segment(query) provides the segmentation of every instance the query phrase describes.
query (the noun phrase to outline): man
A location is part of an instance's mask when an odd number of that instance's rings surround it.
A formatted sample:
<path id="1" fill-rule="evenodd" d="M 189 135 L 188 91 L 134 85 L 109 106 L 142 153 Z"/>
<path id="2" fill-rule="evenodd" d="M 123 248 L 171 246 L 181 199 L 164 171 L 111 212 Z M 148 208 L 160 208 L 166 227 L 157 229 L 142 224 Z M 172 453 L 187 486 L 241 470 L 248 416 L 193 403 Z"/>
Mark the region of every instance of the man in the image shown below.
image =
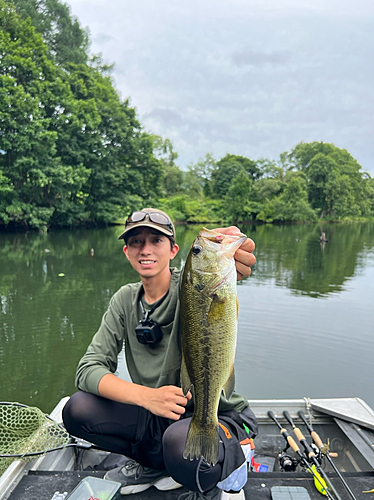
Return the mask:
<path id="1" fill-rule="evenodd" d="M 169 265 L 180 249 L 175 241 L 174 224 L 166 213 L 152 208 L 147 208 L 129 215 L 124 232 L 118 237 L 125 240 L 124 253 L 140 277 L 140 282 L 126 285 L 113 295 L 100 327 L 77 368 L 76 383 L 79 391 L 71 397 L 63 412 L 64 425 L 71 434 L 85 439 L 106 450 L 131 457 L 124 465 L 108 472 L 105 477 L 122 483 L 121 494 L 129 494 L 143 491 L 153 485 L 160 490 L 176 489 L 182 485 L 209 498 L 222 498 L 223 490 L 215 487 L 228 477 L 230 485 L 233 471 L 243 464 L 244 457 L 238 441 L 256 435 L 256 423 L 245 398 L 235 393 L 228 401 L 221 397 L 222 427 L 228 426 L 238 446 L 231 446 L 223 433 L 218 463 L 212 467 L 201 460 L 186 460 L 182 457 L 192 409 L 192 394 L 184 395 L 180 386 L 181 347 L 179 321 L 179 284 L 181 272 Z M 255 262 L 253 240 L 247 239 L 235 255 L 238 279 L 250 275 L 251 267 Z M 115 375 L 118 355 L 124 345 L 126 362 L 132 382 L 122 380 Z M 217 229 L 224 234 L 235 234 L 241 232 L 235 227 Z M 246 435 L 241 420 L 246 421 L 247 429 L 252 427 L 251 436 Z M 226 488 L 227 481 L 220 486 Z"/>

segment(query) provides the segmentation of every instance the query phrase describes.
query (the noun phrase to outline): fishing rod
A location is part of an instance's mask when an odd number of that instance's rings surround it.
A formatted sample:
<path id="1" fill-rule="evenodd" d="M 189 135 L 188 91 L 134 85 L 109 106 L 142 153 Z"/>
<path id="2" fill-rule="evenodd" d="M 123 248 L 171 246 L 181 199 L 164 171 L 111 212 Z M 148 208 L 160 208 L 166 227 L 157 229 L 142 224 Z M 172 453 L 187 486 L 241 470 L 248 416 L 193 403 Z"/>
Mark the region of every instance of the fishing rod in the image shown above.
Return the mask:
<path id="1" fill-rule="evenodd" d="M 352 498 L 353 500 L 357 500 L 357 498 L 352 491 L 332 459 L 332 454 L 329 453 L 328 446 L 324 445 L 319 435 L 314 429 L 311 424 L 309 424 L 303 412 L 298 410 L 298 415 L 304 423 L 312 438 L 315 444 L 318 448 L 323 456 L 327 456 L 326 457 L 333 468 L 337 475 Z"/>
<path id="2" fill-rule="evenodd" d="M 331 494 L 327 489 L 323 479 L 317 474 L 310 465 L 308 461 L 303 454 L 293 438 L 287 431 L 279 422 L 272 411 L 268 411 L 268 416 L 273 420 L 280 430 L 281 435 L 283 436 L 287 443 L 293 450 L 298 456 L 300 461 L 303 465 L 314 477 L 314 481 L 317 481 L 321 489 L 321 493 L 326 495 L 330 500 L 334 500 L 334 498 Z M 337 500 L 341 500 L 339 496 L 337 496 Z"/>
<path id="3" fill-rule="evenodd" d="M 341 500 L 341 499 L 327 475 L 322 468 L 320 464 L 317 459 L 316 454 L 310 446 L 305 437 L 301 431 L 294 423 L 292 418 L 288 411 L 284 411 L 283 414 L 292 427 L 293 431 L 297 438 L 304 448 L 305 452 L 308 457 L 309 461 L 314 464 L 319 474 L 321 474 L 327 485 L 332 491 L 337 499 L 337 500 Z"/>

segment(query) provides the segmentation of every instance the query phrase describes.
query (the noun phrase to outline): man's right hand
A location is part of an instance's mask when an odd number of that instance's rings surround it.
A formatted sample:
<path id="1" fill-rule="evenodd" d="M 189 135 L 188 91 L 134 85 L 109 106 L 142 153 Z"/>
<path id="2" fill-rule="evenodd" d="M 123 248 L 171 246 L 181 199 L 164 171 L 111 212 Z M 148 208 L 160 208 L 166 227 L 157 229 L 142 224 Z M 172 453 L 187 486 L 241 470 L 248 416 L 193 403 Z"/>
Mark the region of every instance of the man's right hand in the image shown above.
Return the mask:
<path id="1" fill-rule="evenodd" d="M 192 396 L 189 391 L 185 397 L 181 388 L 176 386 L 163 386 L 159 388 L 151 388 L 120 379 L 113 374 L 106 374 L 101 379 L 98 386 L 99 394 L 103 397 L 119 402 L 141 406 L 158 416 L 178 421 L 185 412 L 185 407 Z"/>
<path id="2" fill-rule="evenodd" d="M 141 391 L 144 399 L 141 405 L 155 415 L 174 420 L 179 420 L 181 416 L 185 413 L 185 407 L 187 403 L 192 397 L 191 393 L 189 391 L 185 397 L 181 388 L 174 386 L 164 386 L 156 389 L 146 387 L 142 387 Z"/>

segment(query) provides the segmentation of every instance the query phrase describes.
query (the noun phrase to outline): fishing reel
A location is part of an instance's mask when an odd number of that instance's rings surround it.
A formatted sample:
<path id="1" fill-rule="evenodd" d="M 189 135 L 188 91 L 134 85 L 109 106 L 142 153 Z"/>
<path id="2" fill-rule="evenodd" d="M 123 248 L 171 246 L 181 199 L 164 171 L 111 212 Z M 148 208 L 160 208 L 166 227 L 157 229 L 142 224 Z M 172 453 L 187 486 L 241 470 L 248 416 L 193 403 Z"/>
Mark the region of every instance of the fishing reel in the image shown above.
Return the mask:
<path id="1" fill-rule="evenodd" d="M 298 460 L 290 455 L 289 455 L 284 451 L 278 455 L 278 460 L 280 469 L 286 472 L 294 472 L 296 469 L 298 465 Z"/>
<path id="2" fill-rule="evenodd" d="M 325 465 L 324 455 L 323 455 L 321 451 L 315 444 L 316 443 L 311 443 L 310 446 L 315 454 L 317 460 L 322 467 L 326 466 Z"/>

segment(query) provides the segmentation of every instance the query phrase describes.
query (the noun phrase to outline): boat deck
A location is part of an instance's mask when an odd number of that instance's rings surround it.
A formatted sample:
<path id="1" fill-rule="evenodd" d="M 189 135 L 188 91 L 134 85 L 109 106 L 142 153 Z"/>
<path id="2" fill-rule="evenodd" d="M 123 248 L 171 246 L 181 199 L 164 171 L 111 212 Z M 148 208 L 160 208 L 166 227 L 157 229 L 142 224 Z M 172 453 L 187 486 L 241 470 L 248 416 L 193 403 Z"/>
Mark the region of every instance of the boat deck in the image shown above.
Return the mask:
<path id="1" fill-rule="evenodd" d="M 57 473 L 52 471 L 31 471 L 28 475 L 24 476 L 12 494 L 11 500 L 51 500 L 55 492 L 71 492 L 78 483 L 86 476 L 102 477 L 104 472 L 89 472 L 65 471 Z M 316 489 L 309 473 L 295 473 L 273 472 L 271 473 L 250 473 L 245 490 L 247 500 L 272 500 L 271 489 L 276 486 L 301 487 L 305 488 L 309 495 L 311 500 L 321 500 L 322 496 Z M 374 488 L 374 472 L 365 472 L 361 473 L 344 473 L 345 478 L 358 500 L 369 500 L 374 494 L 362 493 Z M 182 493 L 188 491 L 184 488 L 167 492 L 161 492 L 152 487 L 144 492 L 128 496 L 129 500 L 177 500 Z M 343 500 L 350 498 L 343 486 L 335 474 L 329 473 L 328 475 Z"/>
<path id="2" fill-rule="evenodd" d="M 259 432 L 255 440 L 256 449 L 255 461 L 268 467 L 268 472 L 249 472 L 245 492 L 247 500 L 273 500 L 272 489 L 279 486 L 293 489 L 287 498 L 295 500 L 302 497 L 293 495 L 296 487 L 302 487 L 311 500 L 320 500 L 324 497 L 317 491 L 310 473 L 298 469 L 294 472 L 285 472 L 280 470 L 278 456 L 285 447 L 285 440 L 280 434 L 277 426 L 268 418 L 267 411 L 271 409 L 282 424 L 291 431 L 289 425 L 282 416 L 283 409 L 289 411 L 293 418 L 297 419 L 297 411 L 301 409 L 313 420 L 313 425 L 324 443 L 330 441 L 330 451 L 338 452 L 338 457 L 333 460 L 354 494 L 357 500 L 369 500 L 374 497 L 374 493 L 363 493 L 374 489 L 374 411 L 359 399 L 350 398 L 342 400 L 309 400 L 306 407 L 304 400 L 283 400 L 249 401 L 250 405 L 259 421 Z M 102 461 L 108 454 L 92 449 L 85 450 L 82 454 L 82 471 L 75 470 L 77 466 L 75 448 L 65 448 L 64 450 L 52 452 L 30 463 L 14 462 L 0 479 L 0 500 L 52 500 L 55 493 L 70 493 L 81 480 L 88 476 L 103 477 L 106 472 L 97 470 Z M 129 500 L 178 500 L 179 496 L 188 490 L 182 488 L 167 492 L 161 492 L 152 487 L 144 492 L 128 496 Z M 328 462 L 322 466 L 342 500 L 351 499 L 343 484 Z M 64 398 L 50 415 L 54 420 L 61 421 L 61 411 L 68 398 Z M 297 424 L 310 441 L 310 436 L 300 419 Z"/>

